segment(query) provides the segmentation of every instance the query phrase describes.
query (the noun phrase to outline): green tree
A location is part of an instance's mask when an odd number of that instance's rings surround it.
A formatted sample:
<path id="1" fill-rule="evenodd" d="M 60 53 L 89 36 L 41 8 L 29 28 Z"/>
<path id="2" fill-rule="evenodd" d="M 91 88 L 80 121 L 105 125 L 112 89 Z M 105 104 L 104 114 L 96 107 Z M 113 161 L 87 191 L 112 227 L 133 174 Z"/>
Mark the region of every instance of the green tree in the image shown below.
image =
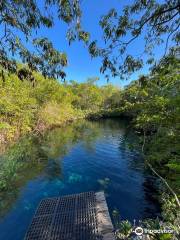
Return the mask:
<path id="1" fill-rule="evenodd" d="M 91 78 L 86 81 L 88 82 L 80 83 L 72 82 L 72 91 L 74 94 L 76 96 L 74 102 L 73 100 L 73 105 L 77 108 L 79 108 L 83 110 L 90 110 L 95 111 L 101 107 L 103 99 L 103 97 L 101 93 L 101 89 L 94 83 L 98 80 L 95 78 Z"/>
<path id="2" fill-rule="evenodd" d="M 2 73 L 3 77 L 5 69 L 12 72 L 17 71 L 16 60 L 18 56 L 32 70 L 41 71 L 44 76 L 53 77 L 60 77 L 64 79 L 66 75 L 63 69 L 67 64 L 67 57 L 65 53 L 57 51 L 51 42 L 46 38 L 38 36 L 38 29 L 42 27 L 53 28 L 55 17 L 68 24 L 67 36 L 69 44 L 76 39 L 85 42 L 89 47 L 90 54 L 94 57 L 100 56 L 102 59 L 102 66 L 99 70 L 103 73 L 107 72 L 106 76 L 107 78 L 110 72 L 114 76 L 120 75 L 123 76 L 140 69 L 144 63 L 153 64 L 155 60 L 153 55 L 155 47 L 164 43 L 164 56 L 171 47 L 179 42 L 179 15 L 180 5 L 178 0 L 164 0 L 160 2 L 155 0 L 143 1 L 137 0 L 123 8 L 122 14 L 118 14 L 118 9 L 112 9 L 100 19 L 99 23 L 103 31 L 103 36 L 106 47 L 98 47 L 97 41 L 91 41 L 89 45 L 90 34 L 82 29 L 81 24 L 81 18 L 82 14 L 81 5 L 79 0 L 46 0 L 41 2 L 41 7 L 36 0 L 5 0 L 0 2 L 0 23 L 2 31 L 0 37 L 0 64 L 3 68 Z M 129 49 L 129 45 L 142 36 L 144 38 L 143 55 L 140 53 L 139 57 L 132 55 Z M 32 48 L 27 48 L 29 43 Z"/>
<path id="3" fill-rule="evenodd" d="M 122 95 L 122 99 L 120 107 L 128 115 L 133 117 L 133 120 L 136 127 L 142 133 L 142 150 L 145 154 L 145 158 L 154 166 L 155 166 L 162 176 L 164 176 L 171 182 L 171 186 L 178 191 L 179 187 L 179 176 L 180 172 L 179 155 L 179 113 L 180 97 L 179 99 L 180 86 L 179 82 L 180 80 L 178 72 L 180 62 L 178 58 L 174 58 L 170 55 L 162 59 L 158 65 L 152 69 L 151 75 L 145 77 L 141 77 L 136 81 L 126 88 Z"/>
<path id="4" fill-rule="evenodd" d="M 55 49 L 51 41 L 46 38 L 37 36 L 38 30 L 42 27 L 51 28 L 54 24 L 54 20 L 56 17 L 69 25 L 69 29 L 67 33 L 67 36 L 70 42 L 77 38 L 86 42 L 88 42 L 89 34 L 83 31 L 80 24 L 81 12 L 79 0 L 65 0 L 61 1 L 55 0 L 49 0 L 41 1 L 41 6 L 39 6 L 38 1 L 32 0 L 4 0 L 0 2 L 0 25 L 1 29 L 0 40 L 0 65 L 3 67 L 2 72 L 2 76 L 4 76 L 4 71 L 7 70 L 11 72 L 17 72 L 17 64 L 16 59 L 19 57 L 23 62 L 28 64 L 28 67 L 32 70 L 40 71 L 44 76 L 65 78 L 65 74 L 62 68 L 67 65 L 67 58 L 66 54 Z M 55 9 L 57 10 L 55 12 L 50 10 Z M 32 47 L 28 48 L 28 43 Z"/>
<path id="5" fill-rule="evenodd" d="M 123 7 L 122 14 L 119 14 L 118 9 L 112 9 L 106 14 L 102 16 L 99 23 L 103 31 L 104 42 L 105 46 L 98 46 L 98 41 L 96 40 L 91 42 L 89 46 L 89 52 L 94 57 L 102 57 L 102 65 L 100 71 L 107 74 L 106 77 L 108 78 L 110 73 L 114 76 L 120 75 L 122 77 L 129 75 L 129 74 L 142 68 L 144 64 L 149 64 L 151 65 L 155 63 L 154 54 L 156 47 L 163 44 L 164 46 L 164 52 L 162 56 L 167 54 L 172 46 L 174 47 L 171 51 L 174 55 L 176 51 L 175 44 L 178 46 L 179 38 L 179 25 L 180 27 L 179 17 L 180 5 L 178 0 L 172 0 L 174 1 L 166 0 L 161 1 L 153 0 L 135 0 L 130 4 Z M 132 54 L 132 48 L 135 41 L 143 38 L 144 40 L 134 56 Z"/>

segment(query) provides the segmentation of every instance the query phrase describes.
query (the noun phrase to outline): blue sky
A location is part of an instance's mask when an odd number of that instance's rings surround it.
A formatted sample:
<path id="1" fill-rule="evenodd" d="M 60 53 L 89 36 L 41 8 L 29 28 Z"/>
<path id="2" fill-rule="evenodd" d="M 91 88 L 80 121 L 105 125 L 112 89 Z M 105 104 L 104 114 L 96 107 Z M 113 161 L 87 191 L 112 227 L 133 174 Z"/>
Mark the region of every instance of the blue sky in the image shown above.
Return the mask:
<path id="1" fill-rule="evenodd" d="M 67 26 L 63 23 L 57 20 L 56 19 L 55 26 L 51 29 L 43 29 L 41 34 L 46 36 L 51 39 L 57 49 L 61 51 L 66 51 L 68 58 L 68 67 L 64 69 L 67 74 L 67 80 L 75 80 L 79 82 L 85 81 L 89 77 L 99 77 L 100 79 L 98 82 L 99 85 L 103 85 L 107 83 L 107 81 L 102 73 L 101 75 L 99 71 L 101 65 L 101 61 L 99 58 L 95 58 L 91 59 L 87 49 L 82 42 L 73 42 L 70 47 L 66 39 L 66 34 Z M 99 45 L 103 44 L 102 37 L 102 32 L 100 27 L 98 23 L 100 18 L 103 14 L 107 13 L 110 9 L 115 7 L 119 13 L 122 11 L 123 6 L 128 4 L 132 2 L 132 0 L 82 0 L 82 13 L 83 11 L 82 24 L 83 28 L 91 34 L 91 39 L 98 39 Z M 110 83 L 120 86 L 126 85 L 131 81 L 136 79 L 140 74 L 144 74 L 148 73 L 148 68 L 146 65 L 144 68 L 130 77 L 129 80 L 121 80 L 119 77 L 110 79 Z M 143 38 L 139 38 L 131 47 L 130 50 L 132 54 L 137 54 L 137 50 L 139 51 L 143 45 Z M 156 50 L 156 57 L 159 58 L 162 53 L 162 48 L 158 47 Z"/>
<path id="2" fill-rule="evenodd" d="M 68 66 L 64 69 L 67 75 L 67 80 L 74 80 L 80 82 L 84 82 L 90 77 L 99 77 L 98 85 L 103 85 L 107 84 L 107 81 L 102 73 L 101 75 L 99 71 L 101 64 L 100 58 L 93 58 L 92 60 L 84 43 L 77 41 L 73 42 L 70 47 L 66 39 L 67 25 L 56 18 L 54 27 L 50 29 L 45 28 L 41 28 L 37 33 L 38 37 L 48 37 L 53 43 L 56 49 L 66 53 L 68 57 Z M 91 40 L 97 39 L 100 46 L 103 44 L 101 27 L 99 25 L 99 21 L 100 17 L 108 12 L 111 8 L 115 8 L 120 14 L 124 5 L 130 4 L 134 0 L 82 0 L 82 10 L 83 14 L 82 21 L 82 25 L 84 30 L 90 32 L 91 36 Z M 140 74 L 148 74 L 148 67 L 146 66 L 138 72 L 134 74 L 127 80 L 121 80 L 119 77 L 115 78 L 111 78 L 109 82 L 122 87 L 122 86 L 126 85 L 133 80 L 137 79 Z M 131 54 L 135 55 L 141 51 L 143 44 L 143 38 L 138 38 L 130 48 Z M 158 58 L 163 54 L 162 47 L 158 47 L 156 50 L 156 57 Z M 44 0 L 40 0 L 37 2 L 41 5 Z"/>
<path id="3" fill-rule="evenodd" d="M 67 26 L 63 23 L 57 20 L 56 20 L 53 29 L 42 29 L 40 34 L 44 35 L 51 39 L 55 46 L 58 50 L 66 52 L 68 57 L 68 67 L 64 68 L 67 75 L 67 80 L 75 80 L 79 82 L 85 81 L 89 77 L 99 77 L 100 79 L 98 82 L 99 85 L 103 85 L 107 83 L 107 81 L 102 73 L 101 75 L 99 71 L 101 64 L 100 58 L 95 58 L 91 59 L 86 46 L 81 42 L 77 42 L 79 41 L 73 42 L 69 47 L 66 37 Z M 103 44 L 102 36 L 102 32 L 100 27 L 98 23 L 101 16 L 106 13 L 112 8 L 114 7 L 120 11 L 121 11 L 123 5 L 127 4 L 127 1 L 121 0 L 83 0 L 82 3 L 82 13 L 83 11 L 82 24 L 83 28 L 91 34 L 91 39 L 98 39 L 99 45 Z M 122 80 L 121 81 L 119 77 L 115 79 L 111 78 L 109 82 L 119 86 L 122 86 L 129 83 L 133 79 L 137 78 L 138 74 L 134 74 L 129 81 Z"/>

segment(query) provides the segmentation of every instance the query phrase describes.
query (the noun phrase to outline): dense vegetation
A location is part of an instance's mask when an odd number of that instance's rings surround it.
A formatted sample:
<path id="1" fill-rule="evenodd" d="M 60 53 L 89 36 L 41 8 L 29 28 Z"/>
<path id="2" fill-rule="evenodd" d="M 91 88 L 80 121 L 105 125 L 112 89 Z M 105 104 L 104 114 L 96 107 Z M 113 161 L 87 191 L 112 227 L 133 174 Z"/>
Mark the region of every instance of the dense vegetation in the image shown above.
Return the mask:
<path id="1" fill-rule="evenodd" d="M 131 84 L 125 90 L 121 92 L 121 100 L 119 105 L 124 114 L 132 117 L 133 124 L 140 136 L 141 149 L 148 167 L 157 175 L 160 180 L 160 191 L 161 189 L 160 200 L 162 203 L 162 208 L 163 224 L 157 219 L 156 221 L 148 220 L 141 223 L 141 226 L 149 229 L 162 229 L 170 227 L 170 228 L 175 230 L 176 234 L 152 234 L 150 239 L 178 239 L 179 229 L 178 223 L 180 218 L 179 213 L 179 200 L 178 200 L 180 193 L 180 158 L 179 154 L 180 150 L 179 141 L 179 118 L 180 114 L 179 109 L 180 103 L 179 92 L 180 80 L 178 72 L 180 61 L 173 57 L 170 56 L 161 60 L 158 66 L 154 67 L 150 75 L 141 77 L 136 81 Z M 130 237 L 133 227 L 128 221 L 121 221 L 116 224 L 119 231 L 117 234 L 120 239 L 130 239 Z"/>
<path id="2" fill-rule="evenodd" d="M 99 23 L 103 31 L 104 46 L 98 46 L 98 41 L 90 39 L 90 34 L 81 27 L 82 13 L 80 0 L 66 0 L 62 1 L 52 0 L 46 0 L 41 7 L 33 0 L 29 1 L 19 0 L 6 0 L 0 2 L 0 21 L 1 25 L 0 42 L 0 138 L 1 148 L 28 133 L 42 134 L 46 129 L 61 125 L 79 118 L 93 118 L 119 116 L 125 116 L 131 119 L 132 124 L 140 138 L 141 150 L 148 166 L 157 171 L 166 181 L 166 186 L 170 186 L 169 190 L 173 197 L 164 202 L 164 220 L 176 227 L 177 211 L 173 211 L 179 203 L 178 198 L 180 184 L 179 133 L 179 110 L 180 102 L 179 91 L 180 81 L 178 73 L 180 63 L 177 57 L 179 38 L 179 1 L 175 0 L 153 1 L 143 1 L 137 0 L 124 8 L 121 14 L 115 9 L 111 10 L 101 18 Z M 65 53 L 57 51 L 47 38 L 40 37 L 35 33 L 42 27 L 49 28 L 53 27 L 55 17 L 68 24 L 67 37 L 70 43 L 76 39 L 84 42 L 87 46 L 92 57 L 100 57 L 102 61 L 101 72 L 106 74 L 107 79 L 110 75 L 126 77 L 131 73 L 140 69 L 146 64 L 153 66 L 148 76 L 142 76 L 124 89 L 119 89 L 111 85 L 100 87 L 96 85 L 96 79 L 90 79 L 85 83 L 78 83 L 73 81 L 69 83 L 61 83 L 54 79 L 60 77 L 65 80 L 65 73 L 63 69 L 67 64 L 67 57 Z M 11 161 L 9 165 L 1 162 L 0 181 L 0 190 L 7 190 L 11 182 L 15 179 L 14 170 L 21 167 Z M 144 53 L 133 57 L 129 47 L 136 40 L 143 37 L 145 45 L 139 50 Z M 164 56 L 158 65 L 154 54 L 154 49 L 161 44 L 164 44 Z M 55 14 L 49 15 L 43 14 L 52 8 L 56 9 Z M 17 59 L 21 59 L 24 65 L 18 64 Z M 125 231 L 129 225 L 125 223 Z M 27 47 L 30 42 L 30 48 Z"/>
<path id="3" fill-rule="evenodd" d="M 61 83 L 54 79 L 45 79 L 40 73 L 34 72 L 33 75 L 34 80 L 33 83 L 27 79 L 20 80 L 16 74 L 6 74 L 4 80 L 0 82 L 0 129 L 1 145 L 8 143 L 27 133 L 40 134 L 48 128 L 56 126 L 60 126 L 68 122 L 73 121 L 79 118 L 93 118 L 119 116 L 125 116 L 131 119 L 132 124 L 140 138 L 139 145 L 146 161 L 157 170 L 160 175 L 164 177 L 174 192 L 178 195 L 180 183 L 179 143 L 179 107 L 180 103 L 179 92 L 179 78 L 178 71 L 180 63 L 178 59 L 170 55 L 162 59 L 158 65 L 152 69 L 151 73 L 147 76 L 142 76 L 123 89 L 120 89 L 109 84 L 105 86 L 98 87 L 96 83 L 97 79 L 89 79 L 84 83 L 78 83 L 74 81 L 70 83 Z M 3 163 L 0 174 L 0 189 L 5 190 L 9 188 L 16 177 L 14 173 L 22 166 L 11 161 L 9 166 L 9 162 Z M 160 199 L 165 199 L 164 205 L 166 210 L 164 213 L 165 219 L 175 227 L 178 212 L 174 211 L 177 203 L 172 198 L 163 197 Z M 24 65 L 22 69 L 26 69 Z M 162 184 L 161 188 L 164 188 Z"/>
<path id="4" fill-rule="evenodd" d="M 65 83 L 61 83 L 54 79 L 46 79 L 40 74 L 34 72 L 33 76 L 35 82 L 33 83 L 25 79 L 21 81 L 16 74 L 10 74 L 5 76 L 5 80 L 0 82 L 0 136 L 1 144 L 6 143 L 18 138 L 20 136 L 29 132 L 39 133 L 48 128 L 61 125 L 67 122 L 72 121 L 78 118 L 84 118 L 90 113 L 99 111 L 103 107 L 108 106 L 106 101 L 116 92 L 120 91 L 111 85 L 108 85 L 100 88 L 94 84 L 97 79 L 90 79 L 85 83 L 80 84 L 73 81 L 71 84 Z"/>
<path id="5" fill-rule="evenodd" d="M 143 76 L 126 88 L 122 93 L 122 98 L 120 101 L 119 106 L 126 115 L 131 116 L 137 130 L 142 136 L 142 150 L 150 163 L 158 165 L 158 169 L 162 169 L 162 174 L 165 173 L 167 178 L 172 180 L 178 189 L 180 185 L 179 178 L 180 180 L 179 149 L 179 107 L 180 103 L 179 92 L 179 83 L 180 79 L 178 73 L 180 61 L 170 56 L 161 60 L 158 66 L 153 68 L 151 73 L 148 77 Z"/>

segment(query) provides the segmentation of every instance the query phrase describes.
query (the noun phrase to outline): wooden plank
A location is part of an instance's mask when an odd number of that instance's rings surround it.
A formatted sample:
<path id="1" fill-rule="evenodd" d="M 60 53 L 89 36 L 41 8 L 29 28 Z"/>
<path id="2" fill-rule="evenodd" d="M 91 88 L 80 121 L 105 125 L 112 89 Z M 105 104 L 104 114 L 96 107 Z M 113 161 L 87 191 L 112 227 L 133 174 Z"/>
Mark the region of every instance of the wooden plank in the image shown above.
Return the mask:
<path id="1" fill-rule="evenodd" d="M 95 192 L 96 200 L 96 209 L 97 215 L 98 231 L 103 238 L 103 240 L 115 240 L 115 237 L 113 232 L 114 230 L 111 219 L 109 213 L 105 197 L 104 192 L 97 192 L 96 194 Z"/>

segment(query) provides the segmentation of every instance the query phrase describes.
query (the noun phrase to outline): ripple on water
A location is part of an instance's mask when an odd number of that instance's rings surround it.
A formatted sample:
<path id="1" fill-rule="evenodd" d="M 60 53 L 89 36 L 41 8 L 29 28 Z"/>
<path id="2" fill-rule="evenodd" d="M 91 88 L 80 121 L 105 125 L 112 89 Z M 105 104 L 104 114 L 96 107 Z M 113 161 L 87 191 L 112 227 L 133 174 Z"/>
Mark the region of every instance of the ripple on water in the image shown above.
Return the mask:
<path id="1" fill-rule="evenodd" d="M 122 218 L 131 220 L 136 219 L 141 219 L 150 216 L 156 216 L 158 211 L 158 203 L 149 197 L 149 177 L 144 170 L 144 162 L 136 149 L 130 150 L 128 146 L 134 143 L 136 136 L 128 133 L 124 122 L 117 119 L 115 120 L 106 120 L 94 122 L 84 122 L 67 126 L 65 130 L 57 129 L 49 132 L 45 138 L 27 143 L 28 151 L 32 151 L 33 157 L 32 164 L 23 170 L 29 174 L 21 176 L 17 176 L 22 180 L 10 195 L 16 196 L 12 200 L 4 195 L 3 204 L 8 206 L 2 210 L 5 212 L 4 217 L 0 218 L 0 240 L 21 240 L 39 202 L 42 198 L 58 196 L 80 192 L 91 191 L 105 191 L 110 212 L 117 208 Z M 39 163 L 38 159 L 46 159 Z M 37 153 L 37 160 L 33 158 Z"/>

